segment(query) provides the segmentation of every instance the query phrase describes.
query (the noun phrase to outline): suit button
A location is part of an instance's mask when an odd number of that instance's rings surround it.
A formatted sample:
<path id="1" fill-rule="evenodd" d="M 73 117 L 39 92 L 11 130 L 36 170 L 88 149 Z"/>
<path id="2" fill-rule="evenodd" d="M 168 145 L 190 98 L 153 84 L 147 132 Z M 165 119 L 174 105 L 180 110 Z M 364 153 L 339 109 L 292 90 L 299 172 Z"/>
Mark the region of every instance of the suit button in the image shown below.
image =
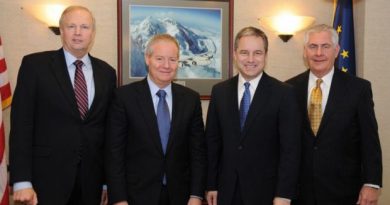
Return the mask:
<path id="1" fill-rule="evenodd" d="M 243 148 L 243 146 L 241 145 L 237 147 L 238 150 L 242 150 Z"/>

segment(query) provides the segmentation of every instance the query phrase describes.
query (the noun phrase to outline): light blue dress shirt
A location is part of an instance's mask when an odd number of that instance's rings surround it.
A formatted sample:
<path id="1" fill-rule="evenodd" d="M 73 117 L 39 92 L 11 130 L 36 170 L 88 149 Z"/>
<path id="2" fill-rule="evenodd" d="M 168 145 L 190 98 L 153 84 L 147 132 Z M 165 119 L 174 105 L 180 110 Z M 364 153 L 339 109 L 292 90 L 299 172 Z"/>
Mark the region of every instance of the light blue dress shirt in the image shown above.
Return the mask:
<path id="1" fill-rule="evenodd" d="M 159 90 L 163 90 L 166 92 L 166 96 L 165 98 L 168 105 L 169 110 L 170 114 L 170 119 L 172 119 L 172 84 L 170 84 L 164 88 L 160 88 L 151 80 L 149 75 L 147 76 L 147 80 L 149 87 L 153 102 L 155 114 L 157 115 L 157 107 L 159 99 L 159 98 L 156 94 Z"/>
<path id="2" fill-rule="evenodd" d="M 95 93 L 95 88 L 93 76 L 93 71 L 91 61 L 88 55 L 88 54 L 83 57 L 80 59 L 78 59 L 65 50 L 64 51 L 66 63 L 68 70 L 69 76 L 73 86 L 74 88 L 74 80 L 76 67 L 73 63 L 77 60 L 81 60 L 84 63 L 82 67 L 83 72 L 87 86 L 88 96 L 88 107 L 89 109 L 93 101 Z"/>

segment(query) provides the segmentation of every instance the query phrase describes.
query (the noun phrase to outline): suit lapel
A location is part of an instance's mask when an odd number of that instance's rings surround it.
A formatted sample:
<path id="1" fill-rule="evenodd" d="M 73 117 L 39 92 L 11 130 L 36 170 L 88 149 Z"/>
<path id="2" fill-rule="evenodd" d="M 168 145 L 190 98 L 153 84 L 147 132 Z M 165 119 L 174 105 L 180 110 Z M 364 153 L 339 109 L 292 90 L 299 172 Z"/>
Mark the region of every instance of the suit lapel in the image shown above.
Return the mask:
<path id="1" fill-rule="evenodd" d="M 272 88 L 269 83 L 270 78 L 264 71 L 263 74 L 256 89 L 255 93 L 253 97 L 244 126 L 242 133 L 242 140 L 245 138 L 247 130 L 252 124 L 256 117 L 257 116 L 259 115 L 261 110 L 266 107 L 265 105 L 267 104 L 270 98 Z"/>
<path id="2" fill-rule="evenodd" d="M 99 102 L 102 102 L 102 97 L 105 89 L 109 88 L 106 86 L 104 86 L 105 81 L 103 77 L 104 77 L 104 73 L 101 73 L 101 70 L 96 61 L 94 57 L 90 56 L 92 66 L 93 74 L 93 82 L 94 80 L 95 93 L 92 104 L 88 112 L 87 113 L 86 117 L 87 121 L 95 112 L 94 112 L 97 108 Z"/>
<path id="3" fill-rule="evenodd" d="M 76 100 L 73 87 L 70 79 L 69 74 L 66 63 L 64 54 L 62 49 L 61 49 L 56 52 L 56 54 L 52 56 L 52 60 L 50 66 L 50 68 L 53 72 L 54 76 L 55 76 L 60 87 L 65 96 L 66 100 L 69 104 L 71 108 L 73 114 L 81 119 L 80 116 L 77 106 Z"/>
<path id="4" fill-rule="evenodd" d="M 183 97 L 183 93 L 179 90 L 176 84 L 172 83 L 172 118 L 171 122 L 170 135 L 168 141 L 167 149 L 166 153 L 167 155 L 170 150 L 170 148 L 175 140 L 173 139 L 177 136 L 175 132 L 176 131 L 180 130 L 181 113 L 185 112 L 184 111 Z"/>
<path id="5" fill-rule="evenodd" d="M 240 121 L 240 117 L 238 99 L 238 76 L 237 74 L 234 78 L 229 81 L 227 90 L 226 95 L 227 95 L 226 100 L 227 108 L 232 108 L 231 112 L 231 116 L 233 116 L 229 119 L 232 120 L 231 126 L 232 124 L 233 128 L 232 130 L 237 133 L 237 137 L 241 135 Z"/>
<path id="6" fill-rule="evenodd" d="M 340 99 L 342 99 L 345 94 L 345 90 L 346 88 L 344 79 L 342 77 L 342 73 L 338 69 L 334 69 L 334 74 L 333 76 L 331 85 L 327 102 L 321 122 L 317 135 L 320 136 L 321 132 L 326 126 L 326 125 L 329 121 L 330 117 L 334 114 L 335 110 L 337 110 L 337 106 L 339 103 Z"/>
<path id="7" fill-rule="evenodd" d="M 137 89 L 137 95 L 138 107 L 140 108 L 143 115 L 142 115 L 145 119 L 145 123 L 148 128 L 149 131 L 150 129 L 150 135 L 154 144 L 161 154 L 163 154 L 162 146 L 159 134 L 158 127 L 157 118 L 155 113 L 154 108 L 152 97 L 150 94 L 150 90 L 147 81 L 146 77 L 145 79 L 140 82 L 139 83 Z"/>
<path id="8" fill-rule="evenodd" d="M 303 123 L 305 123 L 309 128 L 311 131 L 310 121 L 308 115 L 308 91 L 309 71 L 308 69 L 308 71 L 302 74 L 298 80 L 297 84 L 295 86 L 296 91 L 299 102 L 300 109 L 302 110 L 303 114 Z M 314 136 L 314 134 L 312 131 L 311 132 Z"/>

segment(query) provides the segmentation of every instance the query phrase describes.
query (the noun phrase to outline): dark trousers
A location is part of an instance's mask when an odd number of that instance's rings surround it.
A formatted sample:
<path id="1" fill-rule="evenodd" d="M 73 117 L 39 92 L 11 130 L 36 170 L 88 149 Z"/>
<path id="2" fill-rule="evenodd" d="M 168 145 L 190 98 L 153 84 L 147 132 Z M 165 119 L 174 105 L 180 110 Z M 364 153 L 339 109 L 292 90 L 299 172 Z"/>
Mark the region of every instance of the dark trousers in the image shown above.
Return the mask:
<path id="1" fill-rule="evenodd" d="M 235 190 L 233 196 L 232 204 L 230 205 L 244 205 L 244 202 L 243 202 L 240 188 L 239 183 L 239 179 L 236 180 Z"/>
<path id="2" fill-rule="evenodd" d="M 82 191 L 81 180 L 80 166 L 79 164 L 78 169 L 75 182 L 72 193 L 68 201 L 67 205 L 85 205 L 85 203 L 83 203 Z"/>
<path id="3" fill-rule="evenodd" d="M 160 197 L 159 201 L 159 205 L 169 205 L 169 196 L 168 191 L 166 186 L 162 186 Z"/>
<path id="4" fill-rule="evenodd" d="M 315 200 L 308 202 L 309 201 L 298 200 L 292 201 L 291 205 L 356 205 L 357 200 L 355 200 L 349 199 L 351 200 L 345 199 L 347 200 L 331 200 L 323 201 Z"/>

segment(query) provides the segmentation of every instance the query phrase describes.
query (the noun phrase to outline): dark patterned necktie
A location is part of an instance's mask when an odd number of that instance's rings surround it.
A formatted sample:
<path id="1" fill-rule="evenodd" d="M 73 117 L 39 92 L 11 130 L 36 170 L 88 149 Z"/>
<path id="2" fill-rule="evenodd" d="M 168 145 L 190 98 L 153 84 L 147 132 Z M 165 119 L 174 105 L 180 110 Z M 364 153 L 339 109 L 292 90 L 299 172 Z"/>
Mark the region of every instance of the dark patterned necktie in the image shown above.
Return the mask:
<path id="1" fill-rule="evenodd" d="M 83 62 L 79 60 L 76 60 L 73 64 L 76 66 L 74 82 L 74 90 L 80 116 L 83 120 L 85 119 L 88 109 L 88 95 L 86 81 L 82 70 Z"/>
<path id="2" fill-rule="evenodd" d="M 250 89 L 249 91 L 250 83 L 248 82 L 246 82 L 244 83 L 245 89 L 243 96 L 241 100 L 240 107 L 240 122 L 241 130 L 243 129 L 247 115 L 249 110 L 251 98 Z"/>

